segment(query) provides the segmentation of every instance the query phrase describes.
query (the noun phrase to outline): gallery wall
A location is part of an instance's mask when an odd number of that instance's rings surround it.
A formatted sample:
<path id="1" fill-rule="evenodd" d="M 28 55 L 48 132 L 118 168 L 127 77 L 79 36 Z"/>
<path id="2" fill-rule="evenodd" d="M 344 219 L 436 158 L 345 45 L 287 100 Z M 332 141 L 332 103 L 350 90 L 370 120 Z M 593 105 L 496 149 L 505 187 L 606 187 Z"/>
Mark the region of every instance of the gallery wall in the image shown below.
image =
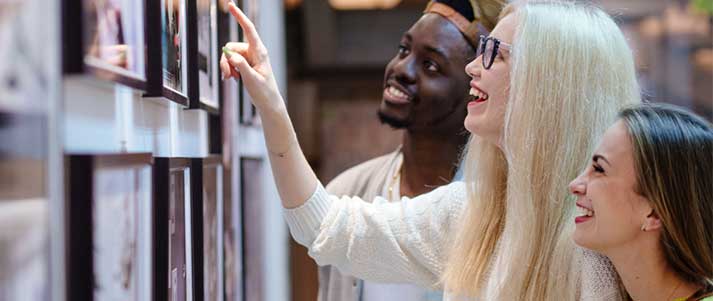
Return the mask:
<path id="1" fill-rule="evenodd" d="M 31 237 L 39 237 L 39 243 L 27 243 L 38 250 L 36 263 L 30 267 L 29 277 L 5 282 L 14 271 L 0 268 L 0 288 L 13 287 L 12 291 L 0 292 L 0 298 L 12 296 L 27 300 L 67 300 L 68 270 L 67 257 L 74 247 L 67 240 L 67 217 L 70 210 L 67 184 L 68 170 L 67 156 L 81 154 L 149 153 L 154 157 L 205 158 L 216 151 L 212 144 L 215 116 L 203 109 L 190 109 L 160 96 L 148 97 L 141 89 L 83 74 L 62 74 L 62 56 L 66 41 L 62 39 L 62 27 L 67 25 L 62 19 L 63 0 L 30 1 L 6 1 L 0 5 L 0 37 L 13 41 L 25 35 L 30 45 L 23 45 L 36 62 L 42 64 L 43 87 L 34 94 L 13 95 L 12 87 L 0 86 L 0 113 L 12 112 L 13 117 L 6 120 L 31 114 L 39 116 L 41 121 L 28 129 L 33 134 L 27 136 L 26 121 L 0 125 L 0 138 L 4 139 L 0 154 L 0 173 L 27 183 L 40 183 L 37 198 L 41 208 L 32 214 L 40 219 L 31 228 L 40 230 Z M 274 186 L 259 119 L 255 119 L 248 105 L 238 103 L 236 99 L 224 103 L 222 139 L 224 143 L 217 152 L 222 152 L 224 168 L 232 173 L 225 183 L 231 193 L 224 197 L 234 199 L 230 214 L 237 217 L 237 251 L 251 250 L 242 261 L 230 265 L 237 275 L 251 279 L 230 279 L 259 289 L 248 292 L 238 284 L 229 300 L 287 300 L 289 291 L 287 229 L 282 216 L 282 209 Z M 282 0 L 246 1 L 244 5 L 252 5 L 252 16 L 268 49 L 279 86 L 285 92 L 285 50 Z M 1 79 L 18 64 L 9 64 L 20 52 L 0 51 L 0 71 Z M 0 234 L 0 247 L 11 246 L 15 239 L 23 239 L 15 227 L 6 228 Z M 222 85 L 222 92 L 240 96 L 240 85 L 231 79 Z M 37 153 L 30 165 L 16 166 L 24 158 L 16 153 Z M 241 219 L 245 209 L 251 210 L 250 225 L 245 225 Z M 8 7 L 18 8 L 19 18 L 9 13 Z M 0 254 L 0 262 L 13 262 L 6 254 Z M 11 106 L 19 99 L 27 102 L 19 108 Z M 27 25 L 19 32 L 8 34 L 12 30 L 18 30 L 17 24 Z M 0 208 L 5 205 L 4 195 L 0 193 Z M 5 191 L 8 182 L 0 186 Z"/>

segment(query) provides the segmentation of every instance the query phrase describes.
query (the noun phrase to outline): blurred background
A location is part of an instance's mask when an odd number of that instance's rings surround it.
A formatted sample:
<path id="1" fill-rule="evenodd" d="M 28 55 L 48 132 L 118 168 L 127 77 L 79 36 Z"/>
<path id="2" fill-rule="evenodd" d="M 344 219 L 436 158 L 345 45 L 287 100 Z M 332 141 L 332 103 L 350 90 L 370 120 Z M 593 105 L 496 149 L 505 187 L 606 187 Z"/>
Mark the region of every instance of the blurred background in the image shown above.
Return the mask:
<path id="1" fill-rule="evenodd" d="M 202 158 L 215 153 L 211 133 L 221 135 L 224 166 L 229 172 L 225 182 L 228 213 L 225 217 L 234 226 L 236 261 L 225 265 L 227 281 L 237 286 L 226 294 L 224 300 L 275 300 L 316 301 L 318 283 L 316 266 L 304 249 L 289 238 L 269 166 L 259 121 L 237 82 L 223 81 L 220 93 L 227 96 L 219 119 L 202 110 L 188 110 L 163 98 L 147 99 L 143 91 L 115 82 L 62 73 L 62 24 L 60 17 L 64 3 L 101 0 L 0 0 L 0 97 L 0 300 L 65 300 L 65 256 L 71 246 L 66 245 L 65 158 L 66 154 L 145 152 L 158 156 Z M 253 20 L 268 49 L 280 90 L 285 96 L 303 150 L 323 184 L 351 166 L 394 150 L 400 143 L 402 133 L 379 123 L 376 112 L 382 96 L 384 67 L 396 53 L 402 33 L 421 16 L 427 0 L 237 0 Z M 645 99 L 682 105 L 713 121 L 713 0 L 594 0 L 614 16 L 632 46 Z M 229 28 L 227 40 L 238 40 L 237 26 L 224 11 L 226 0 L 219 0 L 220 28 Z M 121 0 L 130 4 L 153 0 Z"/>
<path id="2" fill-rule="evenodd" d="M 344 170 L 366 160 L 392 151 L 400 142 L 401 133 L 379 123 L 376 113 L 382 95 L 384 67 L 396 53 L 401 36 L 420 16 L 428 0 L 284 0 L 288 105 L 303 149 L 322 182 L 327 183 Z M 593 2 L 609 11 L 620 25 L 634 50 L 640 82 L 645 98 L 657 102 L 668 102 L 686 107 L 713 121 L 713 1 L 635 0 L 603 0 Z M 291 246 L 291 284 L 293 301 L 316 300 L 317 276 L 315 264 L 306 254 L 306 250 L 292 241 Z"/>

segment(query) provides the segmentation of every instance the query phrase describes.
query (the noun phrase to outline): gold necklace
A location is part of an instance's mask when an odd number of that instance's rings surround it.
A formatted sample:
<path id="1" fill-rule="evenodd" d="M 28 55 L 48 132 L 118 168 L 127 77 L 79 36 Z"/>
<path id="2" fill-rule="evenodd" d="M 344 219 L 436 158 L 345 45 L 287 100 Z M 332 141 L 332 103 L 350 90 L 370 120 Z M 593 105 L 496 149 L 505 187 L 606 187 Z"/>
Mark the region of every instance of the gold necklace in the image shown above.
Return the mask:
<path id="1" fill-rule="evenodd" d="M 401 173 L 403 165 L 403 158 L 398 168 L 395 172 L 391 179 L 390 184 L 388 187 L 388 196 L 389 200 L 387 201 L 391 202 L 393 199 L 393 189 Z"/>

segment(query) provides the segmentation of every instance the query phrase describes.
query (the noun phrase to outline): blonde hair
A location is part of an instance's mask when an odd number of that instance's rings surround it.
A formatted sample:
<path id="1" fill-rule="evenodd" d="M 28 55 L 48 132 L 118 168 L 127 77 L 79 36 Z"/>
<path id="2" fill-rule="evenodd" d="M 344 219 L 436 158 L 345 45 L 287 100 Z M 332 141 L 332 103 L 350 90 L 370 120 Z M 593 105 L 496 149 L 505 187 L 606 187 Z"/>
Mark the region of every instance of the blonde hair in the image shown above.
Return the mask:
<path id="1" fill-rule="evenodd" d="M 620 116 L 626 125 L 632 145 L 632 150 L 637 179 L 637 192 L 649 200 L 654 211 L 662 221 L 661 246 L 670 267 L 687 281 L 704 287 L 703 293 L 713 292 L 713 228 L 713 177 L 710 173 L 713 169 L 713 126 L 696 115 L 674 106 L 657 104 L 646 104 L 623 110 Z"/>
<path id="2" fill-rule="evenodd" d="M 447 290 L 458 295 L 475 296 L 484 288 L 496 262 L 495 255 L 503 257 L 503 265 L 498 267 L 505 286 L 496 290 L 496 300 L 571 300 L 576 298 L 579 276 L 575 253 L 576 247 L 569 237 L 574 225 L 572 202 L 568 201 L 567 185 L 584 167 L 599 138 L 616 117 L 621 108 L 640 101 L 632 54 L 621 31 L 607 14 L 595 7 L 567 2 L 529 2 L 504 10 L 514 15 L 517 25 L 511 53 L 510 92 L 505 119 L 501 148 L 478 137 L 472 137 L 467 147 L 465 173 L 468 190 L 468 207 L 462 218 L 462 225 L 455 237 L 443 280 Z"/>

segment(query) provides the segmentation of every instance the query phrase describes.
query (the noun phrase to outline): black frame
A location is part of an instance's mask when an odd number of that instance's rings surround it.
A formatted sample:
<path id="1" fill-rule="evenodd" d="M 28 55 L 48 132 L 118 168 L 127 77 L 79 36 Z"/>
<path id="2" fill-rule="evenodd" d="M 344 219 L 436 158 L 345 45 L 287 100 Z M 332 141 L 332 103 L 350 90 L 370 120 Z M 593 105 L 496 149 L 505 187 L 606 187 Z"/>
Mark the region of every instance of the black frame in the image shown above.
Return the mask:
<path id="1" fill-rule="evenodd" d="M 67 300 L 85 300 L 90 301 L 94 299 L 94 285 L 93 234 L 94 180 L 97 171 L 103 168 L 107 168 L 123 166 L 143 166 L 151 168 L 153 164 L 153 159 L 150 153 L 135 153 L 133 154 L 80 155 L 67 155 L 65 159 L 69 177 L 66 179 L 67 189 L 67 214 L 66 218 L 67 232 L 67 274 L 72 276 L 66 278 L 67 284 Z M 152 271 L 151 276 L 154 280 L 158 278 Z"/>
<path id="2" fill-rule="evenodd" d="M 510 45 L 506 43 L 502 42 L 498 39 L 493 37 L 488 37 L 484 35 L 480 35 L 479 42 L 476 55 L 481 57 L 482 65 L 485 70 L 489 70 L 492 66 L 496 57 L 501 46 L 506 46 L 502 48 L 510 51 Z M 485 57 L 485 52 L 488 41 L 493 41 L 494 45 L 493 44 L 493 49 L 490 54 L 490 58 L 486 64 Z"/>
<path id="3" fill-rule="evenodd" d="M 163 97 L 185 107 L 189 106 L 190 78 L 186 79 L 185 93 L 173 89 L 164 85 L 163 74 L 163 55 L 164 51 L 162 42 L 163 36 L 163 28 L 162 24 L 163 16 L 162 4 L 167 0 L 147 0 L 146 17 L 147 60 L 147 85 L 145 97 Z M 184 35 L 186 35 L 185 44 L 182 38 L 182 51 L 186 52 L 186 59 L 190 56 L 189 42 L 191 38 L 189 27 L 190 22 L 188 16 L 190 12 L 190 3 L 194 1 L 179 0 L 185 7 L 186 15 L 183 16 L 185 27 Z M 189 61 L 183 64 L 183 68 L 188 69 L 189 65 Z"/>
<path id="4" fill-rule="evenodd" d="M 211 28 L 209 28 L 210 42 L 215 48 L 208 51 L 213 53 L 212 68 L 210 76 L 215 80 L 211 88 L 214 99 L 217 106 L 213 106 L 201 100 L 201 95 L 199 75 L 201 62 L 199 54 L 199 43 L 198 38 L 200 34 L 198 26 L 198 5 L 197 1 L 190 1 L 187 12 L 189 39 L 188 44 L 188 73 L 189 109 L 202 109 L 214 115 L 219 115 L 221 106 L 220 97 L 218 70 L 220 56 L 218 54 L 217 28 L 218 24 L 217 20 L 210 19 Z M 218 0 L 208 0 L 216 10 L 215 15 L 217 19 L 217 10 Z M 210 56 L 207 60 L 211 60 Z"/>
<path id="5" fill-rule="evenodd" d="M 196 178 L 193 173 L 194 167 L 192 160 L 187 158 L 154 157 L 154 194 L 155 202 L 153 235 L 154 239 L 154 276 L 153 285 L 154 301 L 169 300 L 169 277 L 170 273 L 169 248 L 171 242 L 169 238 L 169 229 L 171 186 L 170 180 L 173 172 L 182 171 L 189 174 L 190 183 L 183 183 L 182 187 L 185 191 L 186 184 L 190 186 L 191 195 L 187 196 L 190 200 L 189 204 L 183 203 L 183 219 L 185 215 L 186 206 L 191 206 L 191 226 L 193 226 L 193 220 L 196 218 L 193 209 L 195 202 L 202 200 L 202 195 L 198 195 L 199 199 L 197 201 L 193 185 L 201 185 L 201 178 Z M 196 291 L 197 276 L 202 274 L 196 274 L 196 250 L 193 246 L 197 244 L 195 233 L 191 231 L 191 237 L 186 238 L 187 233 L 183 232 L 184 240 L 183 250 L 185 251 L 186 243 L 191 245 L 192 262 L 188 262 L 188 254 L 184 252 L 184 261 L 187 273 L 189 263 L 192 265 L 193 272 L 190 276 L 193 282 L 193 292 L 195 301 Z M 188 278 L 188 273 L 185 279 L 185 297 L 188 298 Z M 184 220 L 183 225 L 185 231 L 187 221 Z"/>
<path id="6" fill-rule="evenodd" d="M 190 185 L 191 199 L 190 203 L 191 213 L 191 244 L 193 275 L 193 301 L 203 301 L 203 263 L 204 259 L 203 254 L 203 218 L 202 214 L 203 194 L 203 163 L 201 158 L 190 159 L 190 175 L 191 181 Z"/>
<path id="7" fill-rule="evenodd" d="M 87 42 L 84 37 L 85 24 L 84 23 L 84 2 L 92 0 L 61 0 L 62 11 L 61 22 L 62 42 L 62 66 L 63 74 L 88 74 L 100 79 L 106 80 L 118 83 L 140 90 L 146 90 L 149 83 L 150 72 L 149 63 L 150 58 L 146 56 L 146 48 L 151 49 L 148 44 L 150 27 L 149 25 L 150 17 L 149 10 L 152 0 L 142 0 L 144 13 L 143 19 L 144 23 L 144 40 L 142 45 L 136 45 L 143 48 L 144 64 L 143 79 L 135 78 L 98 66 L 94 66 L 86 63 L 84 50 Z"/>

